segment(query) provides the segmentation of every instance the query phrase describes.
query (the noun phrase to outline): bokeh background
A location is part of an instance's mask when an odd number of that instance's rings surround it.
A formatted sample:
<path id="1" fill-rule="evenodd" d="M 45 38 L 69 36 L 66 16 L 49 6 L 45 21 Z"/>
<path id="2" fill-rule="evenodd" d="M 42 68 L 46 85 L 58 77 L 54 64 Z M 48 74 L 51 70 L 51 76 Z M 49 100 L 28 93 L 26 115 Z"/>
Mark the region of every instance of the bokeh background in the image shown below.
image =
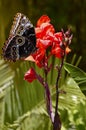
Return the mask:
<path id="1" fill-rule="evenodd" d="M 46 111 L 46 107 L 44 97 L 44 90 L 40 84 L 36 81 L 34 81 L 34 83 L 29 84 L 23 80 L 25 72 L 29 69 L 32 64 L 38 73 L 43 74 L 42 70 L 40 70 L 30 62 L 26 61 L 17 61 L 16 63 L 8 62 L 4 61 L 1 57 L 1 54 L 0 56 L 0 130 L 49 130 L 52 128 L 51 121 L 50 121 Z M 71 52 L 68 56 L 67 58 L 67 62 L 71 63 L 71 60 L 74 65 L 78 64 L 81 69 L 86 72 L 86 0 L 0 0 L 0 54 L 2 53 L 2 49 L 3 45 L 7 38 L 8 38 L 10 29 L 12 24 L 14 15 L 18 12 L 20 12 L 28 16 L 35 27 L 38 19 L 41 15 L 46 14 L 51 18 L 51 22 L 54 26 L 57 32 L 58 31 L 59 32 L 63 28 L 65 32 L 68 28 L 71 28 L 71 31 L 73 35 L 73 38 L 71 46 Z M 59 102 L 59 112 L 61 117 L 62 123 L 62 130 L 86 130 L 86 98 L 79 88 L 78 83 L 75 82 L 74 79 L 69 77 L 64 83 L 61 87 L 63 87 L 61 88 L 67 92 L 67 94 L 65 95 L 60 95 Z M 51 79 L 53 83 L 55 83 L 55 79 L 56 73 L 54 69 L 50 74 L 48 78 L 48 80 L 50 84 L 52 95 L 53 105 L 55 102 L 55 88 L 51 83 Z M 86 93 L 86 73 L 77 71 L 79 76 L 85 76 L 84 81 L 81 87 L 82 87 L 83 93 L 85 89 L 85 95 Z M 54 63 L 57 63 L 57 61 L 54 61 Z M 78 61 L 78 63 L 75 62 Z M 74 75 L 75 77 L 75 72 Z"/>

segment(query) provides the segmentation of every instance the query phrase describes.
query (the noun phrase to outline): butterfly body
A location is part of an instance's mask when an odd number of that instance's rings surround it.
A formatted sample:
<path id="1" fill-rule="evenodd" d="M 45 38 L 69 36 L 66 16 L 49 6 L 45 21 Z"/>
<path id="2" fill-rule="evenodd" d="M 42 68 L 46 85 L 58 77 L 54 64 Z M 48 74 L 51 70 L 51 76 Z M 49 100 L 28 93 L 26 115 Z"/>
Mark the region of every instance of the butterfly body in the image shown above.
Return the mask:
<path id="1" fill-rule="evenodd" d="M 24 15 L 20 13 L 17 13 L 15 17 L 14 16 L 14 21 L 12 27 L 10 31 L 10 34 L 8 39 L 5 44 L 3 48 L 3 57 L 8 60 L 15 61 L 17 60 L 26 58 L 28 56 L 36 50 L 36 40 L 35 31 L 33 26 L 29 19 Z"/>

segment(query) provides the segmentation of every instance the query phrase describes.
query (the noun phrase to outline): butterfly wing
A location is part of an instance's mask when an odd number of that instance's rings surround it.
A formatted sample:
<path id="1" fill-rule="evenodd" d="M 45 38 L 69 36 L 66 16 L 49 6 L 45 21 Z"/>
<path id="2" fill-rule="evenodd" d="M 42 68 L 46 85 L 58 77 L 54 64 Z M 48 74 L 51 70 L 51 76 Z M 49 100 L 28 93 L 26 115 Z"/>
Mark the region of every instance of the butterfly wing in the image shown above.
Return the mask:
<path id="1" fill-rule="evenodd" d="M 14 18 L 13 24 L 10 31 L 9 37 L 5 44 L 3 48 L 3 56 L 5 59 L 14 61 L 25 58 L 35 51 L 36 49 L 36 40 L 35 31 L 33 26 L 29 19 L 24 15 L 20 13 L 17 13 L 15 17 Z"/>
<path id="2" fill-rule="evenodd" d="M 22 36 L 26 29 L 29 28 L 33 28 L 33 25 L 30 21 L 24 14 L 18 13 L 17 13 L 14 18 L 13 24 L 10 31 L 10 35 L 18 35 Z"/>

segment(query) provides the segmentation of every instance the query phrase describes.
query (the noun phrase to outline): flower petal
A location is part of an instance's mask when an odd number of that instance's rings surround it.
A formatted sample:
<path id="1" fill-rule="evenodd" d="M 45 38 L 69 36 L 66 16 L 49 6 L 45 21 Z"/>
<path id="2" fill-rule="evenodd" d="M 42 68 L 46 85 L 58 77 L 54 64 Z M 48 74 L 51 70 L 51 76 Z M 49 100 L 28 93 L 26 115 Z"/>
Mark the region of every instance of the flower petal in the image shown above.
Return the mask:
<path id="1" fill-rule="evenodd" d="M 31 67 L 27 73 L 26 71 L 26 74 L 24 76 L 24 80 L 29 81 L 27 82 L 31 82 L 36 79 L 36 74 L 34 69 L 32 68 Z"/>
<path id="2" fill-rule="evenodd" d="M 47 49 L 48 47 L 52 45 L 52 41 L 50 40 L 46 40 L 38 39 L 37 44 L 37 48 L 41 48 L 43 51 L 43 49 Z"/>
<path id="3" fill-rule="evenodd" d="M 50 18 L 46 15 L 42 15 L 37 22 L 37 27 L 38 27 L 43 23 L 49 22 L 48 23 L 50 22 Z"/>
<path id="4" fill-rule="evenodd" d="M 46 32 L 45 35 L 48 31 L 49 32 L 55 33 L 55 30 L 52 24 L 48 23 L 42 23 L 40 27 L 42 30 Z"/>
<path id="5" fill-rule="evenodd" d="M 62 36 L 62 32 L 57 32 L 56 34 L 55 32 L 55 37 L 61 40 L 62 40 L 63 34 Z"/>
<path id="6" fill-rule="evenodd" d="M 41 38 L 42 36 L 42 30 L 38 27 L 35 28 L 36 38 Z"/>
<path id="7" fill-rule="evenodd" d="M 55 42 L 52 47 L 51 52 L 51 54 L 55 55 L 57 58 L 62 58 L 62 57 L 64 53 L 60 46 L 60 43 L 59 45 L 57 41 L 57 43 Z"/>
<path id="8" fill-rule="evenodd" d="M 29 56 L 23 60 L 25 60 L 35 62 L 34 58 L 30 55 L 31 56 Z"/>
<path id="9" fill-rule="evenodd" d="M 35 28 L 36 38 L 41 38 L 42 39 L 46 38 L 47 34 L 49 36 L 50 33 L 54 34 L 55 33 L 55 29 L 54 29 L 53 25 L 52 25 L 49 23 L 42 23 L 40 27 L 37 27 Z"/>
<path id="10" fill-rule="evenodd" d="M 71 52 L 71 50 L 67 45 L 66 50 L 66 54 L 69 54 L 67 53 Z"/>

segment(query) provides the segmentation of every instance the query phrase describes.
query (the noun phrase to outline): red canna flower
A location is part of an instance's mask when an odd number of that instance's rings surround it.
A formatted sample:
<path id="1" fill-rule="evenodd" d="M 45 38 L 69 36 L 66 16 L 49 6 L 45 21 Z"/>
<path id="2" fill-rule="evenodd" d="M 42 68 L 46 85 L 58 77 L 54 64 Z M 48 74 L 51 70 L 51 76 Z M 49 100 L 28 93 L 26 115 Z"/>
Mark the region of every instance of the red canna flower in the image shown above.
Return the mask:
<path id="1" fill-rule="evenodd" d="M 43 67 L 45 63 L 44 64 L 45 60 L 47 62 L 45 59 L 44 61 L 45 57 L 49 57 L 45 55 L 47 54 L 46 53 L 47 49 L 50 50 L 50 56 L 53 55 L 56 57 L 61 59 L 64 55 L 64 53 L 68 54 L 70 51 L 68 44 L 67 46 L 67 42 L 66 40 L 72 41 L 71 40 L 70 36 L 69 38 L 69 34 L 68 30 L 65 34 L 62 30 L 62 32 L 55 33 L 55 30 L 53 26 L 50 22 L 50 18 L 46 15 L 42 15 L 44 16 L 41 16 L 37 22 L 37 25 L 35 29 L 36 37 L 37 41 L 36 39 L 37 42 L 36 43 L 37 48 L 38 48 L 36 52 L 29 57 L 25 59 L 27 60 L 31 60 L 35 62 L 39 67 Z M 49 59 L 47 58 L 46 58 L 47 60 Z"/>
<path id="2" fill-rule="evenodd" d="M 52 24 L 50 24 L 50 20 L 48 16 L 44 15 L 42 16 L 41 16 L 37 22 L 37 27 L 35 28 L 36 36 L 37 39 L 40 39 L 46 41 L 44 40 L 52 40 L 53 35 L 55 32 L 55 30 Z M 39 25 L 39 23 L 40 23 L 40 24 Z M 50 41 L 50 42 L 51 42 L 52 41 Z M 46 43 L 45 44 L 46 46 Z"/>
<path id="3" fill-rule="evenodd" d="M 36 79 L 36 74 L 34 69 L 32 68 L 30 68 L 28 72 L 24 75 L 24 80 L 29 81 L 27 82 L 31 82 Z"/>
<path id="4" fill-rule="evenodd" d="M 50 18 L 46 15 L 42 15 L 44 16 L 41 16 L 37 22 L 37 27 L 35 29 L 37 41 L 36 45 L 38 49 L 39 50 L 35 51 L 37 52 L 32 55 L 34 60 L 35 60 L 35 62 L 39 67 L 43 67 L 44 58 L 46 57 L 46 51 L 48 47 L 52 46 L 52 42 L 53 44 L 55 30 L 52 24 L 50 24 Z"/>

